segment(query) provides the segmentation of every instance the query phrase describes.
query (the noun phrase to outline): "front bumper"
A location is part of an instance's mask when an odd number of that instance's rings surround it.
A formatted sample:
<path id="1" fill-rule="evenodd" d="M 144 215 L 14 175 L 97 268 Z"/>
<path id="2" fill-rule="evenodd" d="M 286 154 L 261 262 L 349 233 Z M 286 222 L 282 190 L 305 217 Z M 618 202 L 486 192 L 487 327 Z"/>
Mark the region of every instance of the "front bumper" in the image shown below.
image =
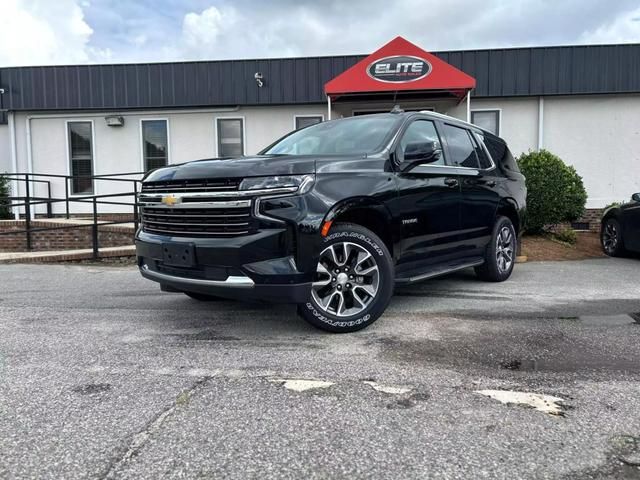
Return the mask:
<path id="1" fill-rule="evenodd" d="M 262 230 L 254 234 L 230 238 L 194 238 L 161 236 L 139 231 L 136 240 L 136 249 L 141 275 L 147 279 L 158 282 L 166 290 L 194 292 L 244 300 L 261 300 L 282 303 L 302 303 L 308 300 L 311 290 L 311 274 L 298 271 L 285 228 Z M 165 243 L 178 244 L 188 244 L 194 246 L 195 264 L 189 268 L 177 267 L 163 264 L 163 247 Z"/>

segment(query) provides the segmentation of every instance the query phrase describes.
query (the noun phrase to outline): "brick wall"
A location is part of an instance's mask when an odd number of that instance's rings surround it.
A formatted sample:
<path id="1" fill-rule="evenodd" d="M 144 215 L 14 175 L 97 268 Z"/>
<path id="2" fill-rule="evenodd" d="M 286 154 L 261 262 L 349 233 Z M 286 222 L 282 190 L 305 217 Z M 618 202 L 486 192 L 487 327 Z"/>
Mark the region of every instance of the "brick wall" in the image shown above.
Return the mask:
<path id="1" fill-rule="evenodd" d="M 90 225 L 77 228 L 36 232 L 32 232 L 32 251 L 67 250 L 92 248 L 92 228 Z M 133 245 L 134 229 L 124 226 L 112 225 L 110 226 L 99 226 L 98 238 L 100 247 L 111 247 Z M 18 252 L 27 251 L 27 243 L 25 233 L 20 234 L 0 235 L 0 252 Z M 25 221 L 0 221 L 0 233 L 25 230 Z M 32 228 L 46 227 L 70 226 L 67 224 L 50 222 L 40 222 L 36 220 L 31 222 Z"/>
<path id="2" fill-rule="evenodd" d="M 605 209 L 587 209 L 585 213 L 579 222 L 586 222 L 590 224 L 589 230 L 596 231 L 600 231 L 600 224 L 604 210 Z"/>
<path id="3" fill-rule="evenodd" d="M 602 216 L 604 209 L 587 209 L 582 217 L 574 223 L 588 223 L 589 227 L 588 230 L 592 232 L 600 232 L 600 224 Z M 545 228 L 550 231 L 553 232 L 559 232 L 573 227 L 570 223 L 561 223 L 563 224 L 551 225 Z"/>

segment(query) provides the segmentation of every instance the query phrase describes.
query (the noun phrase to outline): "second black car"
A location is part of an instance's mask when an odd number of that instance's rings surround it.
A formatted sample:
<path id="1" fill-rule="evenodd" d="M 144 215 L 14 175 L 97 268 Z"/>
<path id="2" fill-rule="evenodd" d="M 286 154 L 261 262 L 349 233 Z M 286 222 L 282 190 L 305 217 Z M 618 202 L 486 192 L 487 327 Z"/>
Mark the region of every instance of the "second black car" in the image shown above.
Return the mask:
<path id="1" fill-rule="evenodd" d="M 608 208 L 604 213 L 601 228 L 601 241 L 604 252 L 610 256 L 622 256 L 629 252 L 640 253 L 640 193 L 635 193 L 630 202 Z"/>

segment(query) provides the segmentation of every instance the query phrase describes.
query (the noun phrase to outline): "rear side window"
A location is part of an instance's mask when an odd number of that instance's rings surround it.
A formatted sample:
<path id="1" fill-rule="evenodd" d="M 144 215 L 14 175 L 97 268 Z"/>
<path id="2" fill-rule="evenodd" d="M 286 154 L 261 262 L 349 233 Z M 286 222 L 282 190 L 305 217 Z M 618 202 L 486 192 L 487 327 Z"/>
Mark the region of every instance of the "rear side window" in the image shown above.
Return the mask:
<path id="1" fill-rule="evenodd" d="M 492 163 L 485 150 L 480 142 L 482 142 L 476 136 L 472 135 L 477 157 L 479 161 L 480 167 L 482 169 L 488 169 L 492 167 Z"/>
<path id="2" fill-rule="evenodd" d="M 470 168 L 479 168 L 478 160 L 476 155 L 475 146 L 472 141 L 469 133 L 466 129 L 446 124 L 442 128 L 447 141 L 451 161 L 454 166 L 458 166 Z"/>
<path id="3" fill-rule="evenodd" d="M 479 133 L 478 137 L 482 140 L 495 163 L 505 170 L 516 172 L 520 172 L 516 162 L 506 144 L 502 141 L 493 137 Z"/>

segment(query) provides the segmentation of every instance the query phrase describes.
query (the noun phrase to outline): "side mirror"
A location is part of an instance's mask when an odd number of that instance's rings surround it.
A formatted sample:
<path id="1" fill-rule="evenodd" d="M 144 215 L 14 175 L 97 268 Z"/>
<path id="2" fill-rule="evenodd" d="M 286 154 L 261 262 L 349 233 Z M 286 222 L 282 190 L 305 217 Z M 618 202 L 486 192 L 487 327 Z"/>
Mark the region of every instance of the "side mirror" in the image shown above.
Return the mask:
<path id="1" fill-rule="evenodd" d="M 636 193 L 632 195 L 632 200 L 638 202 L 640 202 L 640 193 Z"/>
<path id="2" fill-rule="evenodd" d="M 418 165 L 424 163 L 433 163 L 439 159 L 442 151 L 438 144 L 432 141 L 430 142 L 414 142 L 407 144 L 404 153 L 404 159 L 401 165 L 401 170 L 405 172 Z"/>

